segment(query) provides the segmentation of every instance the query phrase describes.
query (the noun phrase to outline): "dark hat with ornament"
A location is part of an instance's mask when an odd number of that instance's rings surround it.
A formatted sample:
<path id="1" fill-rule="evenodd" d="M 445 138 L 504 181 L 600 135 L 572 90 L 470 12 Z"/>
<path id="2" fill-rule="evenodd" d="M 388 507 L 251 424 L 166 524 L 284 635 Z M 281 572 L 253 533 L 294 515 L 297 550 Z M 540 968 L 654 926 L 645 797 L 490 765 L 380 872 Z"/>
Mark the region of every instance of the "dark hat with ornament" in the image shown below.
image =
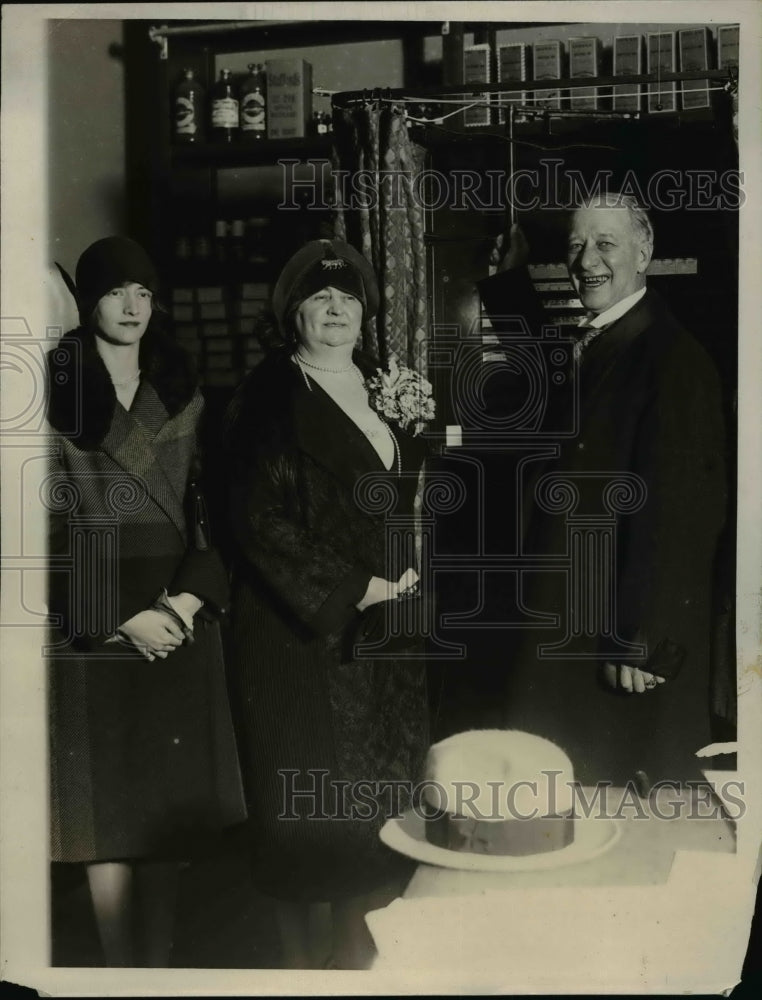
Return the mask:
<path id="1" fill-rule="evenodd" d="M 379 302 L 378 284 L 373 269 L 366 259 L 350 245 L 338 239 L 312 241 L 301 248 L 284 266 L 273 291 L 272 306 L 281 331 L 285 334 L 287 320 L 305 299 L 326 287 L 333 287 L 356 297 L 363 305 L 363 318 L 367 319 L 377 313 Z"/>

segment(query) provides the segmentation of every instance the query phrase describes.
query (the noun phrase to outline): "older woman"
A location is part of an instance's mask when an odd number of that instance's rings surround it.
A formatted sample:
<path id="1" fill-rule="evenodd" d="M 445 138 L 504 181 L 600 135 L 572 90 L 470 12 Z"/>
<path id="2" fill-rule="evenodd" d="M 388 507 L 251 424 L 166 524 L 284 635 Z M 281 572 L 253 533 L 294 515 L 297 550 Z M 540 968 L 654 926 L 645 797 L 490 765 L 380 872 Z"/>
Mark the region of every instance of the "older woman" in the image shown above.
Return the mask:
<path id="1" fill-rule="evenodd" d="M 91 244 L 77 263 L 75 292 L 81 322 L 49 352 L 48 420 L 52 430 L 52 466 L 48 482 L 51 570 L 48 602 L 56 623 L 51 636 L 54 657 L 50 677 L 53 861 L 85 864 L 107 965 L 168 965 L 177 863 L 211 834 L 244 818 L 243 794 L 224 677 L 218 618 L 227 605 L 228 580 L 218 554 L 208 545 L 200 496 L 195 485 L 196 434 L 203 404 L 188 358 L 162 330 L 154 299 L 158 277 L 141 246 L 118 236 Z M 144 917 L 136 922 L 144 941 L 133 940 L 133 889 Z"/>
<path id="2" fill-rule="evenodd" d="M 387 558 L 387 531 L 383 516 L 364 509 L 354 492 L 359 478 L 371 472 L 386 478 L 397 493 L 399 514 L 411 511 L 424 450 L 420 440 L 381 418 L 370 405 L 364 378 L 376 369 L 356 350 L 362 324 L 378 310 L 378 292 L 374 273 L 362 256 L 347 244 L 337 240 L 309 242 L 286 264 L 273 292 L 273 309 L 286 342 L 249 375 L 232 406 L 229 438 L 234 460 L 232 518 L 240 552 L 233 598 L 233 675 L 239 696 L 243 733 L 242 762 L 250 800 L 256 883 L 277 900 L 286 965 L 311 967 L 319 962 L 314 917 L 326 911 L 310 904 L 331 903 L 334 963 L 340 967 L 362 967 L 372 952 L 363 914 L 399 892 L 401 881 L 409 872 L 405 862 L 381 844 L 377 835 L 386 815 L 384 783 L 415 781 L 428 741 L 424 668 L 419 659 L 353 660 L 352 630 L 362 609 L 396 597 L 417 579 L 412 552 L 391 566 Z M 360 815 L 349 805 L 362 784 L 365 796 L 375 802 Z"/>

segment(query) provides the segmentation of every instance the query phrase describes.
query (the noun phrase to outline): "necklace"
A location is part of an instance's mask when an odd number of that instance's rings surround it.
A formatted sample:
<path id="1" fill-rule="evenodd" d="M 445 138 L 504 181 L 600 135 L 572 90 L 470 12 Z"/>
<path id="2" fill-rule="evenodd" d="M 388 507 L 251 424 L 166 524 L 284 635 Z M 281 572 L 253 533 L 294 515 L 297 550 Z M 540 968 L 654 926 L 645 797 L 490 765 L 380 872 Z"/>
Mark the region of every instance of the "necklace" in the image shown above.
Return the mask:
<path id="1" fill-rule="evenodd" d="M 321 367 L 314 364 L 301 357 L 300 352 L 295 352 L 292 356 L 298 367 L 303 377 L 305 384 L 310 391 L 312 390 L 304 365 L 324 373 L 337 374 L 342 374 L 352 372 L 356 375 L 360 382 L 364 386 L 365 380 L 361 372 L 353 361 L 348 367 L 341 369 L 333 369 Z"/>
<path id="2" fill-rule="evenodd" d="M 123 387 L 131 384 L 139 379 L 141 372 L 138 368 L 138 371 L 134 375 L 127 379 L 122 381 L 116 381 L 112 379 L 111 380 L 114 387 L 117 388 Z"/>
<path id="3" fill-rule="evenodd" d="M 402 473 L 402 465 L 400 448 L 396 436 L 384 419 L 380 417 L 381 421 L 386 428 L 392 440 L 394 449 L 395 460 L 397 476 L 401 479 Z"/>
<path id="4" fill-rule="evenodd" d="M 295 356 L 299 362 L 304 364 L 313 369 L 321 372 L 333 374 L 341 374 L 356 370 L 356 365 L 351 361 L 347 367 L 338 369 L 320 366 L 306 359 L 297 351 Z"/>
<path id="5" fill-rule="evenodd" d="M 344 373 L 354 370 L 363 385 L 365 381 L 363 375 L 354 363 L 344 369 L 336 370 L 321 368 L 303 359 L 297 350 L 292 356 L 301 372 L 308 390 L 313 391 L 303 364 L 320 371 L 334 373 Z M 378 414 L 379 419 L 391 438 L 393 443 L 397 476 L 402 477 L 402 464 L 399 444 L 395 435 L 382 416 Z M 378 436 L 379 431 L 362 429 L 362 431 L 369 439 Z"/>

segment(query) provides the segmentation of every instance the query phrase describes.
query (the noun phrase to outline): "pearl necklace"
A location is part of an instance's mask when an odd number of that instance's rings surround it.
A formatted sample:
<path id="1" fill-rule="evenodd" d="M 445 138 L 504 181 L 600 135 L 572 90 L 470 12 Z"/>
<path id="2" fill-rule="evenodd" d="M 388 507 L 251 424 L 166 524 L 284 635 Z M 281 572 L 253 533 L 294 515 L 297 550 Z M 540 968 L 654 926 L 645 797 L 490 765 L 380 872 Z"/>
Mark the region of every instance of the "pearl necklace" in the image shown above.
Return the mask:
<path id="1" fill-rule="evenodd" d="M 334 369 L 324 368 L 307 361 L 297 351 L 292 355 L 302 373 L 307 389 L 313 391 L 303 365 L 325 373 L 336 374 L 341 374 L 354 371 L 364 386 L 365 380 L 357 365 L 353 362 L 345 369 Z M 389 435 L 393 444 L 397 476 L 402 477 L 402 466 L 400 449 L 396 436 L 382 416 L 377 414 L 380 421 Z M 374 430 L 359 428 L 370 440 L 380 432 Z"/>
<path id="2" fill-rule="evenodd" d="M 139 369 L 134 375 L 127 379 L 122 381 L 116 381 L 111 378 L 112 384 L 115 388 L 124 387 L 138 380 L 141 374 Z"/>
<path id="3" fill-rule="evenodd" d="M 297 351 L 295 354 L 297 361 L 304 364 L 313 369 L 322 372 L 332 374 L 343 374 L 352 371 L 358 371 L 357 367 L 351 360 L 349 365 L 345 368 L 337 369 L 320 366 L 306 359 Z"/>

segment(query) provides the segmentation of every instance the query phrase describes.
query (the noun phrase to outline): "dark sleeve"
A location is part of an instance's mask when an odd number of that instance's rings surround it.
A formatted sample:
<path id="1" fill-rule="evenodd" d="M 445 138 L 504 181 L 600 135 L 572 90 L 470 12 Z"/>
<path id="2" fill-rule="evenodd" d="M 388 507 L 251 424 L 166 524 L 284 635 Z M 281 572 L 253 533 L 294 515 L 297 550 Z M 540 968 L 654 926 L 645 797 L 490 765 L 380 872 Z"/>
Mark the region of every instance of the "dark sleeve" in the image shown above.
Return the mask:
<path id="1" fill-rule="evenodd" d="M 541 333 L 543 323 L 547 322 L 547 318 L 526 266 L 501 272 L 477 282 L 477 287 L 485 313 L 489 316 L 493 329 L 495 333 L 516 332 L 523 328 L 526 332 L 539 337 Z"/>
<path id="2" fill-rule="evenodd" d="M 193 594 L 204 602 L 205 609 L 219 615 L 227 612 L 229 601 L 229 588 L 228 575 L 218 550 L 214 548 L 201 549 L 189 548 L 179 566 L 168 589 L 170 595 L 186 592 Z"/>
<path id="3" fill-rule="evenodd" d="M 186 489 L 185 508 L 189 546 L 168 588 L 169 595 L 188 592 L 203 600 L 205 612 L 217 616 L 226 614 L 229 603 L 229 578 L 220 550 L 211 544 L 216 534 L 209 523 L 210 519 L 205 493 L 209 488 L 205 458 L 209 445 L 209 434 L 205 422 L 205 411 L 201 412 L 196 430 L 196 444 L 189 468 L 189 481 Z"/>
<path id="4" fill-rule="evenodd" d="M 287 509 L 286 492 L 274 473 L 263 463 L 248 470 L 244 481 L 232 489 L 232 515 L 233 529 L 240 553 L 280 602 L 287 606 L 298 619 L 318 634 L 327 634 L 343 627 L 352 617 L 355 605 L 364 595 L 372 575 L 368 570 L 341 557 L 329 541 L 306 529 Z"/>
<path id="5" fill-rule="evenodd" d="M 625 636 L 646 643 L 648 659 L 631 662 L 666 678 L 674 677 L 689 656 L 697 617 L 709 616 L 713 562 L 725 515 L 726 491 L 723 419 L 719 381 L 708 359 L 700 355 L 693 358 L 673 352 L 656 373 L 654 390 L 639 425 L 632 468 L 644 479 L 648 493 L 642 509 L 625 519 L 618 588 L 618 620 Z"/>

